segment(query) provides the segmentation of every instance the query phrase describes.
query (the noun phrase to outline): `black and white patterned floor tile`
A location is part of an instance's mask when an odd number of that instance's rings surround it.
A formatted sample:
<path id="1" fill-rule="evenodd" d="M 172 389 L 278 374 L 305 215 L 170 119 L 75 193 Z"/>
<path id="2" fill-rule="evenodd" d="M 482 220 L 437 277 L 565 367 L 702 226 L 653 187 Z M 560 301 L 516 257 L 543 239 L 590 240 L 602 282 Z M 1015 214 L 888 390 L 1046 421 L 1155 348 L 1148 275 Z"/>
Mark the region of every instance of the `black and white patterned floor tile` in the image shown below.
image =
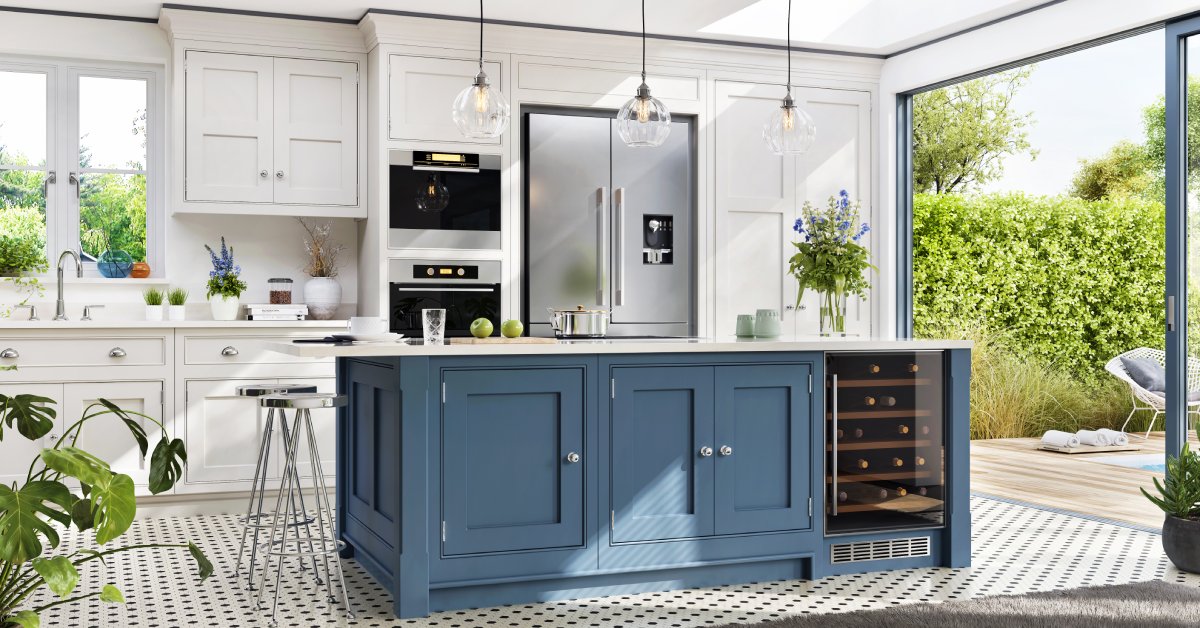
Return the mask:
<path id="1" fill-rule="evenodd" d="M 329 609 L 321 596 L 314 596 L 311 577 L 293 569 L 285 570 L 278 617 L 279 627 L 340 626 L 387 627 L 395 626 L 543 628 L 605 626 L 691 627 L 771 620 L 791 615 L 841 612 L 900 604 L 1081 587 L 1157 579 L 1200 586 L 1200 577 L 1179 572 L 1164 558 L 1158 534 L 977 496 L 972 498 L 974 528 L 973 567 L 965 569 L 915 569 L 826 578 L 818 581 L 786 581 L 439 613 L 420 620 L 397 620 L 391 616 L 391 597 L 352 560 L 343 561 L 357 619 L 348 622 L 340 609 Z M 114 583 L 126 594 L 126 605 L 91 604 L 61 606 L 45 613 L 42 626 L 85 627 L 265 626 L 267 621 L 232 579 L 241 528 L 235 515 L 139 520 L 121 541 L 129 543 L 196 541 L 213 561 L 218 574 L 199 585 L 193 564 L 184 551 L 156 549 L 109 558 L 107 567 L 93 561 L 76 594 L 97 589 L 104 583 Z M 64 538 L 64 550 L 90 546 L 86 535 L 71 534 Z"/>

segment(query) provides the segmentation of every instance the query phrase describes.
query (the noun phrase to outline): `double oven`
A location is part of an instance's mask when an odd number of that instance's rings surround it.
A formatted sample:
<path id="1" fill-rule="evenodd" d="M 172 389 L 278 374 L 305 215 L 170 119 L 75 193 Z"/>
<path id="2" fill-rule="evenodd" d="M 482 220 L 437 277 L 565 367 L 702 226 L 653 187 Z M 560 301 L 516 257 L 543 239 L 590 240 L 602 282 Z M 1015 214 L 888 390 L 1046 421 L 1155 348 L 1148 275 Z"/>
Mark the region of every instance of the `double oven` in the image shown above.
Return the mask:
<path id="1" fill-rule="evenodd" d="M 413 338 L 422 338 L 422 309 L 446 309 L 444 336 L 448 338 L 470 336 L 470 325 L 477 317 L 490 319 L 495 329 L 500 330 L 501 262 L 492 260 L 441 260 L 437 261 L 392 259 L 389 263 L 389 330 Z"/>

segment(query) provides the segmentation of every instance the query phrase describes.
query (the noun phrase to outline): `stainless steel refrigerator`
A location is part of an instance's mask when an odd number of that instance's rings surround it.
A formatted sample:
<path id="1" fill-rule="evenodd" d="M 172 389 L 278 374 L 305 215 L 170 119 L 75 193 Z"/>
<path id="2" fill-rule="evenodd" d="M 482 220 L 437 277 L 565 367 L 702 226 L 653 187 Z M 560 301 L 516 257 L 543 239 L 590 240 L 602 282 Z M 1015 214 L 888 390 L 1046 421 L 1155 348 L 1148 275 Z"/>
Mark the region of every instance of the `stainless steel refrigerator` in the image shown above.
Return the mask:
<path id="1" fill-rule="evenodd" d="M 689 118 L 672 122 L 672 130 L 664 145 L 652 148 L 628 148 L 617 135 L 614 118 L 582 113 L 525 113 L 524 136 L 525 208 L 523 307 L 526 327 L 533 336 L 553 336 L 546 308 L 602 307 L 612 310 L 608 336 L 689 336 L 695 334 L 695 267 L 694 250 L 695 180 L 693 123 Z"/>

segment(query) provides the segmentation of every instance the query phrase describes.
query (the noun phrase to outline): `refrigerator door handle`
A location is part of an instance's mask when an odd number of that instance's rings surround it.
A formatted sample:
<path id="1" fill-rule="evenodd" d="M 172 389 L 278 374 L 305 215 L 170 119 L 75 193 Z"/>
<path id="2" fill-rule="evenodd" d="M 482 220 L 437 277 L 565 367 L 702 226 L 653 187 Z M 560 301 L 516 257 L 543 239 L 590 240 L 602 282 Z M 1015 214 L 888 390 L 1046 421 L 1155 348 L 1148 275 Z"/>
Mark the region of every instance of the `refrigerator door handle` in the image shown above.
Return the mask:
<path id="1" fill-rule="evenodd" d="M 607 254 L 608 250 L 607 219 L 608 197 L 608 187 L 598 187 L 597 194 L 596 213 L 597 229 L 596 305 L 601 306 L 605 305 L 605 295 L 607 291 L 605 281 L 608 264 Z"/>
<path id="2" fill-rule="evenodd" d="M 625 274 L 624 269 L 623 241 L 624 235 L 624 221 L 626 192 L 624 187 L 614 189 L 615 215 L 615 223 L 613 240 L 615 244 L 615 250 L 614 254 L 616 259 L 614 280 L 615 286 L 614 306 L 622 306 Z"/>

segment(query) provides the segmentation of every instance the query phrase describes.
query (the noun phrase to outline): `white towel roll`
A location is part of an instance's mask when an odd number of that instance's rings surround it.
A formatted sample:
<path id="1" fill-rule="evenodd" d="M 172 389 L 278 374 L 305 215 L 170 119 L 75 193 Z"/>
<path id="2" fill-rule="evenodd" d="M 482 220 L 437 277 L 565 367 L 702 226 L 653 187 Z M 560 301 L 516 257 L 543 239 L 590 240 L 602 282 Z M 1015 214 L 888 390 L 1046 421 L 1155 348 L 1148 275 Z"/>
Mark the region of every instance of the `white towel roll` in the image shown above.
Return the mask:
<path id="1" fill-rule="evenodd" d="M 1098 430 L 1098 433 L 1102 434 L 1107 437 L 1107 438 L 1111 446 L 1127 446 L 1129 443 L 1128 436 L 1126 433 L 1105 428 Z"/>
<path id="2" fill-rule="evenodd" d="M 1059 447 L 1072 448 L 1080 446 L 1080 439 L 1074 434 L 1062 431 L 1055 430 L 1051 430 L 1046 432 L 1042 438 L 1042 444 Z"/>
<path id="3" fill-rule="evenodd" d="M 1111 435 L 1102 430 L 1095 431 L 1091 430 L 1079 430 L 1076 435 L 1081 445 L 1105 447 L 1113 444 Z"/>

